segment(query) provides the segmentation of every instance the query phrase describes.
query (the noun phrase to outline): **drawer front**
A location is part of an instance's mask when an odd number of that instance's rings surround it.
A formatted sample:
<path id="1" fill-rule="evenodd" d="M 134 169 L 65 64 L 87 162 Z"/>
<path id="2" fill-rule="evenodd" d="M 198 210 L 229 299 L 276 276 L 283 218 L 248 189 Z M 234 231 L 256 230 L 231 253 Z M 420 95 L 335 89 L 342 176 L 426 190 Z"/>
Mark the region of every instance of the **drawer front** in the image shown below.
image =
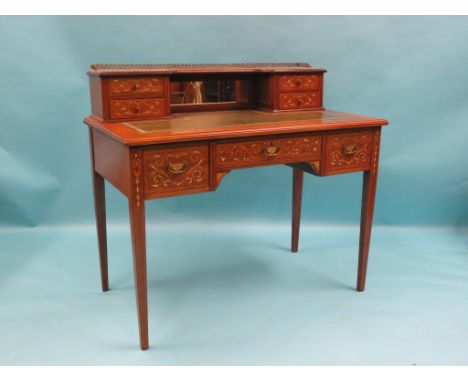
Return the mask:
<path id="1" fill-rule="evenodd" d="M 279 97 L 279 108 L 282 110 L 300 109 L 315 108 L 320 107 L 320 92 L 311 92 L 309 93 L 281 93 Z"/>
<path id="2" fill-rule="evenodd" d="M 110 110 L 111 118 L 115 119 L 122 118 L 129 118 L 152 117 L 157 117 L 165 115 L 165 100 L 161 98 L 162 99 L 152 99 L 118 100 L 110 101 Z"/>
<path id="3" fill-rule="evenodd" d="M 196 145 L 190 146 L 145 150 L 143 154 L 144 172 L 144 187 L 146 196 L 154 196 L 175 195 L 198 190 L 202 191 L 207 189 L 209 185 L 209 156 L 208 145 Z"/>
<path id="4" fill-rule="evenodd" d="M 370 165 L 372 150 L 372 139 L 373 135 L 371 131 L 364 131 L 366 132 L 346 133 L 330 134 L 325 136 L 325 151 L 324 153 L 325 173 L 335 173 L 353 171 L 360 171 L 369 169 Z"/>
<path id="5" fill-rule="evenodd" d="M 142 95 L 144 94 L 163 95 L 163 77 L 154 77 L 150 78 L 144 77 L 136 77 L 134 78 L 114 78 L 109 80 L 109 89 L 110 95 Z"/>
<path id="6" fill-rule="evenodd" d="M 246 167 L 258 165 L 265 165 L 279 163 L 292 163 L 302 161 L 318 160 L 320 157 L 321 137 L 318 135 L 304 135 L 284 138 L 263 139 L 245 140 L 225 143 L 216 144 L 216 165 L 218 169 L 229 169 Z"/>
<path id="7" fill-rule="evenodd" d="M 285 75 L 279 77 L 278 86 L 280 91 L 291 91 L 306 90 L 304 91 L 311 90 L 318 90 L 320 83 L 320 77 L 316 75 Z"/>

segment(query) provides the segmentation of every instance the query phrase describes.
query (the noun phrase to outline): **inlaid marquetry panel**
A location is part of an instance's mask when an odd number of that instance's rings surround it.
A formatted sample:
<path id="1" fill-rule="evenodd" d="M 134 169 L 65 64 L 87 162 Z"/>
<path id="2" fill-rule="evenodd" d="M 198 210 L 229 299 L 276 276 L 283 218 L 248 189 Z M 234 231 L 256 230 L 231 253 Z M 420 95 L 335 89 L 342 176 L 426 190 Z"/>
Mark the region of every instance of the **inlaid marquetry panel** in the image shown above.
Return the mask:
<path id="1" fill-rule="evenodd" d="M 192 146 L 185 146 L 174 148 L 163 149 L 145 150 L 143 155 L 144 169 L 144 188 L 146 196 L 156 196 L 175 195 L 184 193 L 198 189 L 204 189 L 208 187 L 209 183 L 209 160 L 208 145 L 196 145 Z"/>
<path id="2" fill-rule="evenodd" d="M 359 171 L 369 169 L 372 152 L 372 132 L 365 132 L 329 134 L 325 137 L 325 153 L 324 151 L 325 172 L 330 173 L 348 171 Z"/>
<path id="3" fill-rule="evenodd" d="M 110 110 L 111 118 L 117 119 L 120 118 L 130 118 L 153 117 L 157 117 L 165 115 L 165 99 L 136 99 L 134 100 L 116 100 L 110 101 Z"/>
<path id="4" fill-rule="evenodd" d="M 281 93 L 279 96 L 279 108 L 283 110 L 295 109 L 299 109 L 314 108 L 320 107 L 320 92 L 310 92 L 308 93 Z"/>
<path id="5" fill-rule="evenodd" d="M 298 135 L 283 138 L 246 140 L 217 144 L 216 147 L 216 165 L 218 169 L 229 169 L 253 166 L 256 165 L 265 165 L 277 163 L 292 163 L 302 161 L 312 161 L 320 158 L 321 137 L 318 135 Z"/>
<path id="6" fill-rule="evenodd" d="M 109 91 L 111 95 L 119 95 L 140 94 L 151 93 L 154 95 L 163 95 L 163 77 L 128 77 L 126 78 L 113 78 L 109 80 Z"/>
<path id="7" fill-rule="evenodd" d="M 278 86 L 280 91 L 286 91 L 309 90 L 318 90 L 320 82 L 320 77 L 316 75 L 284 75 L 279 77 L 278 82 Z"/>

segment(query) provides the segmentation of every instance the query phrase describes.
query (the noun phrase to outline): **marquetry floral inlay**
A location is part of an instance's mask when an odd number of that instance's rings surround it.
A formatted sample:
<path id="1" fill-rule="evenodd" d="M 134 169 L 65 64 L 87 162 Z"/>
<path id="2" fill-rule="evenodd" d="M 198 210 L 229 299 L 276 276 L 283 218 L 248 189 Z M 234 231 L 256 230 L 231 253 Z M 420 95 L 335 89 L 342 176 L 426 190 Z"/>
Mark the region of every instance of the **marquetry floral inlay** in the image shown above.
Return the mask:
<path id="1" fill-rule="evenodd" d="M 280 95 L 280 109 L 290 109 L 318 107 L 319 105 L 319 93 L 284 93 Z"/>
<path id="2" fill-rule="evenodd" d="M 370 161 L 371 150 L 372 134 L 343 134 L 341 135 L 335 135 L 330 137 L 327 146 L 328 165 L 333 167 L 342 166 L 357 165 L 367 163 Z"/>
<path id="3" fill-rule="evenodd" d="M 158 116 L 164 114 L 164 104 L 163 100 L 157 99 L 150 99 L 146 100 L 127 100 L 111 101 L 111 114 L 113 118 L 121 118 L 139 116 Z"/>
<path id="4" fill-rule="evenodd" d="M 372 171 L 374 175 L 377 171 L 378 163 L 379 152 L 380 140 L 380 132 L 378 131 L 377 130 L 374 134 L 374 145 L 373 152 L 372 167 Z"/>
<path id="5" fill-rule="evenodd" d="M 142 162 L 141 155 L 141 151 L 137 151 L 133 153 L 133 165 L 134 187 L 134 197 L 138 208 L 139 206 L 140 208 L 141 200 L 141 166 Z"/>
<path id="6" fill-rule="evenodd" d="M 132 93 L 161 93 L 163 88 L 163 82 L 161 78 L 155 77 L 157 78 L 124 78 L 112 79 L 109 85 L 111 94 Z"/>
<path id="7" fill-rule="evenodd" d="M 295 76 L 289 75 L 285 76 L 281 76 L 279 80 L 279 84 L 280 90 L 303 89 L 314 89 L 318 88 L 319 77 L 312 75 L 297 75 Z"/>
<path id="8" fill-rule="evenodd" d="M 309 157 L 307 156 L 318 157 L 320 150 L 320 137 L 316 136 L 309 136 L 307 137 L 284 139 L 266 140 L 251 142 L 243 142 L 219 144 L 217 147 L 217 152 L 218 164 L 222 166 L 231 163 L 237 163 L 241 162 L 247 164 L 253 162 L 261 162 L 266 160 L 283 159 L 281 160 Z"/>
<path id="9" fill-rule="evenodd" d="M 182 187 L 196 187 L 200 185 L 207 184 L 208 180 L 207 150 L 188 150 L 184 151 L 162 152 L 153 154 L 145 159 L 146 171 L 146 186 L 155 189 L 161 188 Z"/>

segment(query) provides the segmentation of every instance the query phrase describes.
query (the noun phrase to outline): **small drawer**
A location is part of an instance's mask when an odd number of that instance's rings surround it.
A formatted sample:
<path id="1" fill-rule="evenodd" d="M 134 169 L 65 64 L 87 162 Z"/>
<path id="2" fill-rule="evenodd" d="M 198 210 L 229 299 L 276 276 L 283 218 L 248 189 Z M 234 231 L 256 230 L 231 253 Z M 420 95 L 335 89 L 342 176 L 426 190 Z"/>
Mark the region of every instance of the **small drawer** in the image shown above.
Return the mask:
<path id="1" fill-rule="evenodd" d="M 320 92 L 309 92 L 307 93 L 281 93 L 279 96 L 279 108 L 282 110 L 300 109 L 304 109 L 315 108 L 320 107 Z"/>
<path id="2" fill-rule="evenodd" d="M 216 165 L 218 169 L 230 169 L 279 163 L 295 163 L 295 162 L 316 160 L 320 159 L 321 136 L 317 135 L 296 135 L 283 138 L 263 139 L 237 140 L 216 145 Z"/>
<path id="3" fill-rule="evenodd" d="M 163 116 L 165 115 L 165 99 L 161 98 L 162 99 L 145 99 L 123 100 L 116 100 L 110 101 L 110 114 L 112 119 L 127 118 L 156 117 Z"/>
<path id="4" fill-rule="evenodd" d="M 133 77 L 129 78 L 127 77 L 125 78 L 111 78 L 109 81 L 109 91 L 111 96 L 130 95 L 140 95 L 147 94 L 158 95 L 163 96 L 163 77 Z"/>
<path id="5" fill-rule="evenodd" d="M 366 170 L 370 168 L 370 164 L 372 151 L 372 141 L 373 135 L 371 131 L 366 131 L 362 132 L 348 133 L 329 134 L 325 136 L 324 155 L 324 172 L 330 174 L 343 172 L 358 171 Z"/>
<path id="6" fill-rule="evenodd" d="M 302 90 L 307 91 L 314 90 L 318 90 L 320 85 L 320 76 L 314 75 L 285 75 L 279 77 L 278 82 L 278 87 L 280 91 L 295 91 Z"/>
<path id="7" fill-rule="evenodd" d="M 152 197 L 182 194 L 199 190 L 204 191 L 208 189 L 209 183 L 209 154 L 208 145 L 181 146 L 177 147 L 145 150 L 143 154 L 144 172 L 144 189 L 147 196 Z"/>

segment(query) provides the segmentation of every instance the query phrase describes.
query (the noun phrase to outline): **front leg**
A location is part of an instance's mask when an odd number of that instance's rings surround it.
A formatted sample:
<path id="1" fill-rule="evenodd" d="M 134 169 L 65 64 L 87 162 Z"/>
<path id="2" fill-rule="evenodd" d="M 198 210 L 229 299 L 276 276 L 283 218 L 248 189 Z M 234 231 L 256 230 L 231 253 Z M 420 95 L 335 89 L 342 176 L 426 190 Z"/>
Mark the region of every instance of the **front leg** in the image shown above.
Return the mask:
<path id="1" fill-rule="evenodd" d="M 99 259 L 101 278 L 101 287 L 104 292 L 109 290 L 108 271 L 107 241 L 106 222 L 105 190 L 105 185 L 104 178 L 95 170 L 94 149 L 94 145 L 92 132 L 90 127 L 89 131 L 91 164 L 92 181 L 94 201 L 96 224 L 98 240 Z"/>
<path id="2" fill-rule="evenodd" d="M 367 267 L 370 243 L 372 225 L 374 209 L 378 167 L 378 157 L 380 142 L 380 128 L 377 128 L 374 134 L 373 141 L 373 150 L 370 170 L 364 171 L 363 180 L 362 206 L 361 211 L 360 237 L 359 248 L 358 274 L 357 279 L 357 291 L 364 291 L 365 287 Z"/>
<path id="3" fill-rule="evenodd" d="M 141 168 L 142 164 L 141 155 L 141 151 L 134 151 L 131 153 L 133 166 L 132 177 L 132 187 L 129 198 L 129 207 L 132 245 L 134 272 L 136 299 L 139 326 L 140 346 L 142 350 L 147 350 L 149 345 L 148 336 L 148 318 L 147 295 L 146 249 L 145 226 L 145 209 L 144 200 L 142 192 L 142 185 Z"/>
<path id="4" fill-rule="evenodd" d="M 293 168 L 293 177 L 292 200 L 292 227 L 291 250 L 293 253 L 298 251 L 299 236 L 301 213 L 302 195 L 304 171 L 298 168 Z"/>

